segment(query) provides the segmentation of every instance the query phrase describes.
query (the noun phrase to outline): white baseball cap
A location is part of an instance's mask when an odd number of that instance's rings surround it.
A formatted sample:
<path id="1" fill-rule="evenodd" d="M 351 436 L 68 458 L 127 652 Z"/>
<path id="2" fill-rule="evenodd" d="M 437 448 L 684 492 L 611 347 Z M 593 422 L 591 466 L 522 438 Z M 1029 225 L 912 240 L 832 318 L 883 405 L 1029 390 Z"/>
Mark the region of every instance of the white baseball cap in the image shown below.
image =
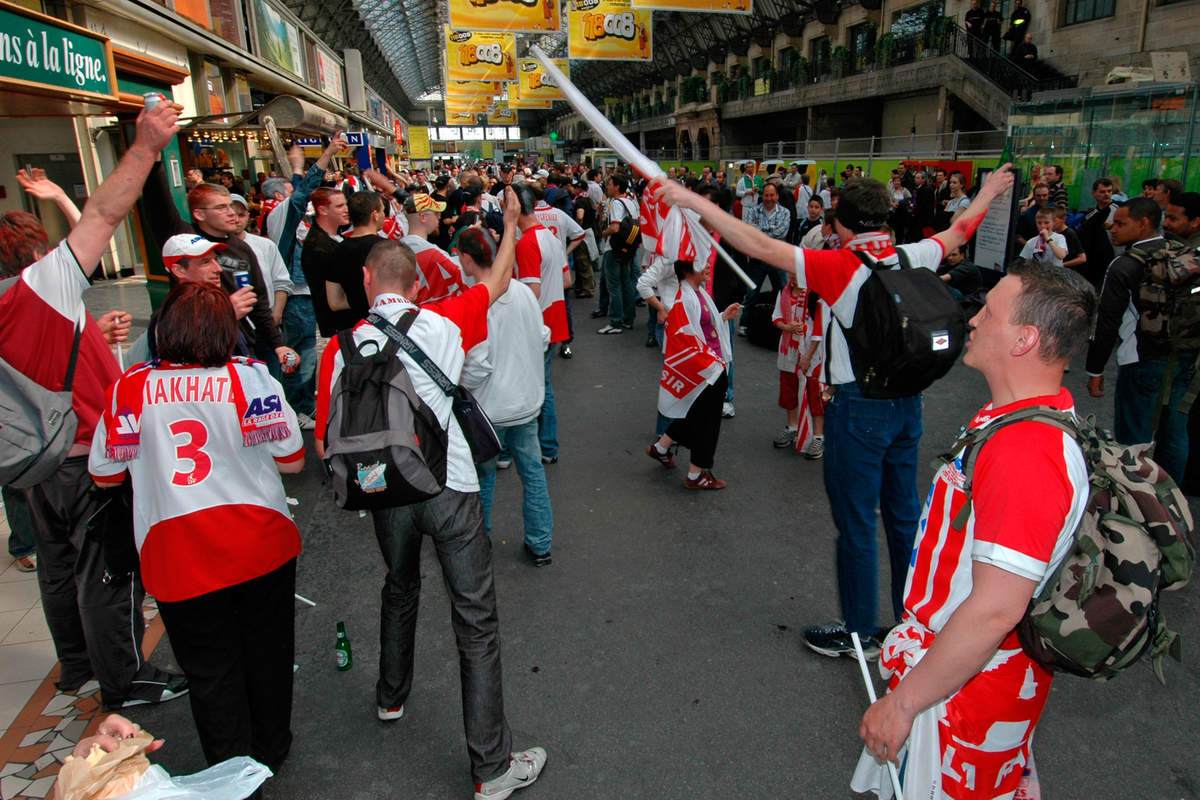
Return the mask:
<path id="1" fill-rule="evenodd" d="M 174 266 L 183 259 L 198 258 L 216 250 L 226 249 L 226 244 L 211 241 L 202 236 L 195 234 L 177 234 L 170 237 L 163 246 L 162 255 L 165 265 L 169 267 Z"/>
<path id="2" fill-rule="evenodd" d="M 243 195 L 233 193 L 229 195 L 231 203 L 237 203 L 241 205 L 247 209 L 249 208 L 248 203 Z"/>

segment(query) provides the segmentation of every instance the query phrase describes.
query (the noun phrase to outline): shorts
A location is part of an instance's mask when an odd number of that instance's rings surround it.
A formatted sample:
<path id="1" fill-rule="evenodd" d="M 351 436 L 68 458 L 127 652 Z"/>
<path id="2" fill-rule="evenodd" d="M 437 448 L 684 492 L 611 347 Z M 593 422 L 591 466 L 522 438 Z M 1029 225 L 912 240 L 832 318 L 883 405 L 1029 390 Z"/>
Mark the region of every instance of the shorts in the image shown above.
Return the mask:
<path id="1" fill-rule="evenodd" d="M 825 402 L 822 396 L 823 384 L 816 375 L 806 376 L 805 390 L 809 413 L 813 416 L 824 416 L 825 406 Z"/>
<path id="2" fill-rule="evenodd" d="M 799 376 L 794 372 L 780 370 L 780 380 L 778 404 L 782 409 L 790 411 L 799 408 Z"/>

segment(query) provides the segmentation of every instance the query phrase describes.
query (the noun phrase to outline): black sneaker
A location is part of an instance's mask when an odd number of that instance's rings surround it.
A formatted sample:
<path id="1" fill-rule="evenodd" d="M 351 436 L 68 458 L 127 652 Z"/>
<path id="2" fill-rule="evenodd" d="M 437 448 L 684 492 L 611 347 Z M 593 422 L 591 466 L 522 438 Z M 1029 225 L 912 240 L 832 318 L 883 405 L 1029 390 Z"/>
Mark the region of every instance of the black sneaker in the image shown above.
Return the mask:
<path id="1" fill-rule="evenodd" d="M 559 352 L 560 357 L 564 359 L 571 359 L 573 356 L 573 351 L 570 342 L 565 342 L 560 345 Z"/>
<path id="2" fill-rule="evenodd" d="M 595 309 L 590 314 L 591 319 L 597 319 L 608 316 L 608 310 Z"/>
<path id="3" fill-rule="evenodd" d="M 825 625 L 813 626 L 806 629 L 803 634 L 804 643 L 813 651 L 829 657 L 847 656 L 855 659 L 856 654 L 852 638 L 844 623 L 837 621 Z M 873 635 L 860 636 L 860 640 L 865 656 L 869 659 L 878 658 L 880 651 L 880 641 Z"/>
<path id="4" fill-rule="evenodd" d="M 539 568 L 551 565 L 553 562 L 551 551 L 548 550 L 544 553 L 540 554 L 536 553 L 526 545 L 525 551 L 534 566 Z"/>
<path id="5" fill-rule="evenodd" d="M 135 707 L 140 705 L 165 703 L 183 696 L 189 692 L 189 687 L 187 679 L 184 675 L 176 673 L 170 673 L 165 687 L 157 698 L 152 699 L 130 698 L 118 703 L 103 703 L 103 710 L 107 712 L 116 711 L 126 708 Z"/>
<path id="6" fill-rule="evenodd" d="M 651 336 L 646 339 L 645 346 L 647 348 L 653 348 L 658 347 L 658 343 L 655 337 Z"/>

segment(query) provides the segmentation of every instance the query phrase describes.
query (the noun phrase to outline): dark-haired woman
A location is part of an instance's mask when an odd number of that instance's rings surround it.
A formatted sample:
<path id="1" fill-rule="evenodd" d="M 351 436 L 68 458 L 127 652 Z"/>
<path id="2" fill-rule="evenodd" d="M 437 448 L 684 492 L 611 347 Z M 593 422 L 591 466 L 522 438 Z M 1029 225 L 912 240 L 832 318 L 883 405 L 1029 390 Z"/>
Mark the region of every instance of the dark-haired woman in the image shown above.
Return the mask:
<path id="1" fill-rule="evenodd" d="M 666 345 L 659 396 L 659 413 L 674 420 L 660 439 L 647 448 L 647 454 L 668 468 L 676 466 L 669 449 L 677 441 L 691 451 L 685 488 L 714 490 L 724 488 L 727 484 L 713 475 L 712 468 L 720 430 L 722 408 L 728 383 L 727 368 L 733 358 L 729 329 L 723 322 L 737 317 L 741 305 L 733 302 L 722 313 L 703 286 L 709 278 L 710 268 L 706 262 L 675 261 L 675 271 L 679 281 L 679 289 L 666 321 Z"/>
<path id="2" fill-rule="evenodd" d="M 279 472 L 299 473 L 304 466 L 304 449 L 296 417 L 264 363 L 233 356 L 239 327 L 229 297 L 218 285 L 184 282 L 174 287 L 158 313 L 157 359 L 130 369 L 111 388 L 92 445 L 88 470 L 102 488 L 132 479 L 134 530 L 145 588 L 157 597 L 174 653 L 191 686 L 191 708 L 208 764 L 245 754 L 277 770 L 289 751 L 294 640 L 293 596 L 300 537 L 288 511 Z"/>

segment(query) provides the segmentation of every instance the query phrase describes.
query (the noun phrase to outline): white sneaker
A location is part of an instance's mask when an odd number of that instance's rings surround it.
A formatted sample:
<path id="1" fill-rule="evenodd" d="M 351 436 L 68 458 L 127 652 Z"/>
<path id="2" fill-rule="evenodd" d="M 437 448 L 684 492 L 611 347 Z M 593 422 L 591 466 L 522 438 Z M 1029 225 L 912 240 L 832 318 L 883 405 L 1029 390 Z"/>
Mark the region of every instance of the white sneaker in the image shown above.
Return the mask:
<path id="1" fill-rule="evenodd" d="M 509 769 L 498 777 L 483 783 L 476 784 L 474 796 L 475 800 L 505 800 L 517 789 L 530 785 L 538 778 L 547 760 L 547 753 L 542 747 L 534 747 L 527 750 L 512 754 Z"/>
<path id="2" fill-rule="evenodd" d="M 499 456 L 496 465 L 498 469 L 509 469 L 512 465 L 512 461 L 511 457 L 505 456 Z"/>
<path id="3" fill-rule="evenodd" d="M 805 458 L 811 460 L 818 460 L 823 458 L 825 447 L 825 443 L 824 438 L 814 438 L 804 449 L 802 453 Z"/>
<path id="4" fill-rule="evenodd" d="M 297 420 L 301 431 L 314 430 L 316 426 L 315 419 L 309 415 L 304 413 L 297 413 Z"/>
<path id="5" fill-rule="evenodd" d="M 377 716 L 382 721 L 393 721 L 401 719 L 404 714 L 404 706 L 402 705 L 397 707 L 391 708 L 377 707 Z"/>
<path id="6" fill-rule="evenodd" d="M 722 418 L 733 418 L 735 415 L 735 409 L 733 403 L 729 402 L 724 402 L 722 408 Z"/>

